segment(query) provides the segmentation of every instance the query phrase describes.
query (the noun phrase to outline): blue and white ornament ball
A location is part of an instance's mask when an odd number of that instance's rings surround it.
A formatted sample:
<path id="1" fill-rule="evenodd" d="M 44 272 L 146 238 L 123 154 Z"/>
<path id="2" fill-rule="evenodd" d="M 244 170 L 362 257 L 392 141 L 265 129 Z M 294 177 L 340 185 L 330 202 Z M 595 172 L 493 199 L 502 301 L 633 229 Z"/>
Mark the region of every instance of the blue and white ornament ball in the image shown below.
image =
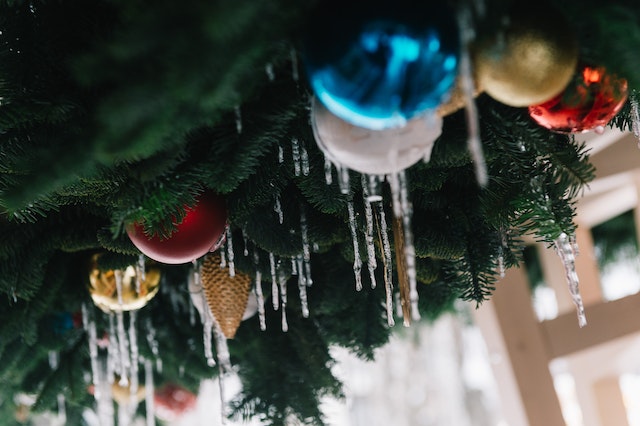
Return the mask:
<path id="1" fill-rule="evenodd" d="M 373 130 L 379 130 L 403 126 L 414 117 L 432 111 L 448 99 L 457 77 L 460 51 L 459 31 L 454 12 L 443 2 L 413 2 L 402 0 L 391 1 L 345 2 L 321 0 L 309 23 L 302 53 L 307 77 L 315 96 L 331 113 L 356 126 Z"/>

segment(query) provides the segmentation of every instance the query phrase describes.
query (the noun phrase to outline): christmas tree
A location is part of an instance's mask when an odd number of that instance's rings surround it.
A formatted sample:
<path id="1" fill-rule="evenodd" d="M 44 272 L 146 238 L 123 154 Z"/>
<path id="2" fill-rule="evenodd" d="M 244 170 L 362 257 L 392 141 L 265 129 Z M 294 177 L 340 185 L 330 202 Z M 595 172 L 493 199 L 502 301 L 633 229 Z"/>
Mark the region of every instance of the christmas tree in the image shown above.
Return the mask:
<path id="1" fill-rule="evenodd" d="M 231 404 L 229 416 L 258 416 L 267 424 L 283 424 L 292 416 L 307 424 L 323 424 L 318 402 L 323 395 L 341 395 L 340 382 L 331 374 L 330 346 L 340 345 L 369 360 L 401 324 L 436 318 L 461 299 L 479 303 L 490 298 L 504 268 L 517 267 L 522 260 L 525 234 L 570 253 L 575 201 L 595 174 L 586 147 L 574 135 L 607 127 L 638 132 L 637 91 L 640 87 L 640 12 L 634 2 L 556 0 L 525 7 L 505 0 L 429 2 L 415 10 L 411 2 L 390 7 L 382 2 L 336 6 L 332 2 L 242 1 L 139 2 L 112 0 L 2 0 L 0 10 L 0 289 L 3 299 L 0 315 L 0 422 L 13 423 L 19 406 L 13 394 L 35 395 L 34 411 L 54 410 L 63 393 L 69 424 L 81 424 L 82 409 L 97 404 L 97 359 L 110 358 L 109 384 L 118 373 L 121 385 L 139 386 L 146 366 L 156 387 L 172 383 L 196 393 L 200 382 L 232 367 L 242 379 L 242 392 Z M 322 119 L 341 120 L 318 104 L 312 72 L 339 57 L 344 33 L 337 25 L 342 12 L 357 30 L 381 24 L 388 33 L 423 26 L 431 31 L 430 9 L 449 17 L 435 44 L 451 50 L 436 102 L 413 108 L 399 128 L 427 117 L 441 123 L 424 153 L 408 166 L 389 171 L 361 172 L 335 158 L 320 143 Z M 204 214 L 204 227 L 218 220 L 215 232 L 196 229 L 193 240 L 205 238 L 205 252 L 170 245 L 192 213 Z M 97 303 L 98 285 L 117 287 L 117 299 L 106 306 Z M 255 295 L 258 313 L 241 322 L 237 317 L 245 308 L 249 289 Z M 543 102 L 552 98 L 563 107 L 561 125 L 550 116 L 558 109 Z M 377 141 L 393 130 L 373 127 L 366 137 Z M 409 86 L 399 95 L 403 109 L 417 93 Z M 138 247 L 137 238 L 157 238 L 149 252 Z M 217 201 L 203 213 L 198 208 L 211 193 Z M 396 294 L 405 313 L 394 319 Z M 153 259 L 168 246 L 169 261 Z M 406 48 L 412 30 L 398 38 Z M 355 87 L 362 74 L 350 68 Z M 208 259 L 209 248 L 219 257 Z M 132 404 L 141 413 L 145 404 Z"/>

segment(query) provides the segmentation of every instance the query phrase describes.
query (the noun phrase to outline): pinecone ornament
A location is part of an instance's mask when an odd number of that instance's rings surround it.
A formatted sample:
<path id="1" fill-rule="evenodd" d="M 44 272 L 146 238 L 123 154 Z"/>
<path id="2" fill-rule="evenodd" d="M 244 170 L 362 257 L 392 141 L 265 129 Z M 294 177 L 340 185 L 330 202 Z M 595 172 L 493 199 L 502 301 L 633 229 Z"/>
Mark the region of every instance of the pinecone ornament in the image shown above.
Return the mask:
<path id="1" fill-rule="evenodd" d="M 214 252 L 206 255 L 203 260 L 201 272 L 202 284 L 208 305 L 222 332 L 229 339 L 233 339 L 245 312 L 251 287 L 251 279 L 249 275 L 236 271 L 232 278 L 227 267 L 221 267 L 221 256 Z"/>

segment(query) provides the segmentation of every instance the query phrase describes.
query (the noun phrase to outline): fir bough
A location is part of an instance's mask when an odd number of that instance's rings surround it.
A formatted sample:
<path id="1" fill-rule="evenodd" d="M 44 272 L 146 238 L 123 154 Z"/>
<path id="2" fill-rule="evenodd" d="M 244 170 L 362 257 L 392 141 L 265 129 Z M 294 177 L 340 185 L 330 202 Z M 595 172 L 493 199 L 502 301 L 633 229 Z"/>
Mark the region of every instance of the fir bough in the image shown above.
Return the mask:
<path id="1" fill-rule="evenodd" d="M 211 190 L 225 196 L 237 268 L 255 278 L 261 272 L 267 315 L 267 332 L 260 331 L 256 316 L 242 323 L 229 349 L 244 388 L 232 405 L 234 415 L 260 417 L 267 424 L 285 424 L 291 417 L 308 424 L 324 423 L 318 404 L 323 395 L 341 396 L 341 385 L 331 372 L 331 345 L 340 345 L 369 360 L 395 330 L 386 324 L 382 245 L 376 236 L 377 288 L 370 289 L 365 266 L 362 292 L 355 292 L 352 264 L 355 257 L 345 207 L 353 199 L 359 233 L 366 230 L 360 173 L 350 171 L 349 193 L 341 193 L 335 168 L 327 185 L 324 156 L 315 143 L 309 121 L 310 93 L 300 55 L 301 39 L 315 2 L 230 0 L 214 2 L 198 0 L 182 6 L 166 0 L 150 4 L 120 0 L 83 2 L 75 0 L 4 1 L 0 2 L 0 292 L 4 306 L 0 311 L 0 424 L 12 424 L 17 406 L 10 396 L 23 392 L 40 395 L 35 410 L 55 410 L 57 393 L 66 390 L 68 421 L 77 421 L 83 408 L 93 403 L 85 377 L 90 368 L 85 331 L 67 320 L 84 306 L 94 307 L 88 293 L 88 264 L 92 254 L 103 253 L 100 269 L 121 268 L 136 262 L 139 252 L 123 231 L 128 223 L 142 219 L 148 231 L 169 234 L 201 191 Z M 486 301 L 499 283 L 500 267 L 517 267 L 522 260 L 525 234 L 550 244 L 560 235 L 574 232 L 575 201 L 594 176 L 587 149 L 571 137 L 552 133 L 533 123 L 525 109 L 508 107 L 481 93 L 476 99 L 489 184 L 480 188 L 467 144 L 467 126 L 464 110 L 446 116 L 429 162 L 420 162 L 406 170 L 412 204 L 420 313 L 428 321 L 455 309 L 456 300 Z M 165 366 L 153 374 L 157 385 L 173 381 L 196 393 L 201 380 L 218 375 L 205 363 L 202 324 L 193 310 L 187 284 L 192 265 L 162 265 L 161 291 L 137 315 L 140 355 Z M 634 97 L 640 87 L 640 24 L 640 10 L 632 0 L 618 0 L 604 6 L 594 1 L 558 0 L 551 2 L 572 17 L 580 42 L 581 58 L 625 77 Z M 303 318 L 290 259 L 304 253 L 301 215 L 308 226 L 313 284 L 308 290 L 310 318 Z M 281 312 L 271 309 L 270 253 L 279 261 L 289 289 L 289 333 L 280 331 Z M 477 31 L 490 31 L 510 2 L 491 1 Z M 298 172 L 293 162 L 293 140 L 309 157 L 309 173 Z M 631 110 L 629 101 L 610 126 L 631 130 Z M 109 330 L 109 315 L 91 308 L 100 336 Z M 388 185 L 381 185 L 388 224 L 392 217 Z M 60 353 L 60 365 L 52 371 L 47 358 L 51 350 Z M 361 259 L 366 266 L 365 240 L 359 238 Z"/>

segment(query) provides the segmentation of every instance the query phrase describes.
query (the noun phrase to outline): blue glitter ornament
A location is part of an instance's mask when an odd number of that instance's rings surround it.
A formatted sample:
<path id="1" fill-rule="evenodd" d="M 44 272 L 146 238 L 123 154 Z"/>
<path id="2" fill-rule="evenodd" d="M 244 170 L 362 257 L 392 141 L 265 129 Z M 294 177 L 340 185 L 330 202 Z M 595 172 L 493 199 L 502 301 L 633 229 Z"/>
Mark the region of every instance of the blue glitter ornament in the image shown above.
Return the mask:
<path id="1" fill-rule="evenodd" d="M 457 75 L 460 48 L 457 22 L 453 12 L 439 2 L 410 2 L 402 0 L 391 2 L 374 1 L 366 3 L 366 9 L 343 1 L 321 1 L 319 8 L 312 16 L 303 50 L 303 59 L 308 80 L 315 95 L 330 112 L 353 125 L 374 130 L 404 126 L 408 120 L 426 111 L 433 110 L 448 99 Z"/>

